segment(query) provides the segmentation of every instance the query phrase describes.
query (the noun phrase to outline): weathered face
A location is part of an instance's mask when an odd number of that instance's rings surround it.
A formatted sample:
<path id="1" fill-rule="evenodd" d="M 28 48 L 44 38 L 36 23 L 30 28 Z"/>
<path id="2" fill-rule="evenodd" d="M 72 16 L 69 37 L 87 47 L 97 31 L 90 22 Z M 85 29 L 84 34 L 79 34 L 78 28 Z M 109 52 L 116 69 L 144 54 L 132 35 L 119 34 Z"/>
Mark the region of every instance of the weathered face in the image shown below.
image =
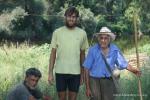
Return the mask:
<path id="1" fill-rule="evenodd" d="M 40 77 L 34 77 L 36 76 L 33 75 L 29 76 L 25 78 L 26 84 L 30 89 L 34 89 L 36 86 L 38 82 L 39 78 Z"/>
<path id="2" fill-rule="evenodd" d="M 77 21 L 77 17 L 75 13 L 71 14 L 73 15 L 68 15 L 70 14 L 66 15 L 66 26 L 69 28 L 74 28 L 76 25 Z"/>
<path id="3" fill-rule="evenodd" d="M 109 46 L 110 42 L 111 39 L 109 35 L 105 34 L 101 34 L 99 35 L 98 36 L 98 41 L 101 46 L 101 48 L 107 48 Z"/>

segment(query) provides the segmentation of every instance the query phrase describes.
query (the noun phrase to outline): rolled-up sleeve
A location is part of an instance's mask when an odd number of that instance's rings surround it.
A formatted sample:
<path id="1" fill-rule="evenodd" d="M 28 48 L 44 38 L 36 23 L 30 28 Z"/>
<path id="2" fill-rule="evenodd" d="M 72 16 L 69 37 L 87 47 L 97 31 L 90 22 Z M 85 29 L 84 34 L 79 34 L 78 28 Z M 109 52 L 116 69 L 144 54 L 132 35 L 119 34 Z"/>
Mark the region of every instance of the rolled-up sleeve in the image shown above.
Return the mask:
<path id="1" fill-rule="evenodd" d="M 128 65 L 128 63 L 121 52 L 119 50 L 117 53 L 117 64 L 119 68 L 119 69 L 123 70 L 121 69 L 126 69 Z"/>
<path id="2" fill-rule="evenodd" d="M 57 33 L 58 32 L 54 31 L 52 37 L 51 44 L 51 48 L 57 48 Z"/>
<path id="3" fill-rule="evenodd" d="M 87 56 L 83 64 L 83 68 L 84 67 L 88 69 L 90 69 L 92 66 L 94 61 L 93 52 L 92 54 L 92 49 L 89 49 Z"/>
<path id="4" fill-rule="evenodd" d="M 85 31 L 84 33 L 83 40 L 81 46 L 81 50 L 85 50 L 89 48 L 88 39 Z"/>

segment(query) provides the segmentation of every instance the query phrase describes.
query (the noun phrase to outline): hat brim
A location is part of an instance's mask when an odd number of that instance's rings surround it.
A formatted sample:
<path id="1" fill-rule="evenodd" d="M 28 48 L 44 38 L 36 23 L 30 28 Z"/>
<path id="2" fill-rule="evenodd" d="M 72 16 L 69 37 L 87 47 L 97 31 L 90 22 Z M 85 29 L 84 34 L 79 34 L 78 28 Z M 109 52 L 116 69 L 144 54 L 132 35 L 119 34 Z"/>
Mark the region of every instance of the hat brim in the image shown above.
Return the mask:
<path id="1" fill-rule="evenodd" d="M 101 34 L 108 35 L 111 37 L 112 41 L 114 41 L 116 37 L 116 35 L 114 33 L 110 32 L 98 32 L 100 33 L 95 33 L 96 38 L 98 35 L 103 35 Z"/>

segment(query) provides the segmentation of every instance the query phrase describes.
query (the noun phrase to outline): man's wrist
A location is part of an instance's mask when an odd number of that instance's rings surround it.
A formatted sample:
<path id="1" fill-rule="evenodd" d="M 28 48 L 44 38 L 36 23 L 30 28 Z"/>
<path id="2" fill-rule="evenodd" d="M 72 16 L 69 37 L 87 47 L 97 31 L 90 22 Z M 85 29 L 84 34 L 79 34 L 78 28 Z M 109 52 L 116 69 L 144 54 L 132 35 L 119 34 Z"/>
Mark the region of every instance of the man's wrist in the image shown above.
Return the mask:
<path id="1" fill-rule="evenodd" d="M 47 74 L 52 75 L 53 73 L 53 67 L 49 65 L 49 73 Z"/>

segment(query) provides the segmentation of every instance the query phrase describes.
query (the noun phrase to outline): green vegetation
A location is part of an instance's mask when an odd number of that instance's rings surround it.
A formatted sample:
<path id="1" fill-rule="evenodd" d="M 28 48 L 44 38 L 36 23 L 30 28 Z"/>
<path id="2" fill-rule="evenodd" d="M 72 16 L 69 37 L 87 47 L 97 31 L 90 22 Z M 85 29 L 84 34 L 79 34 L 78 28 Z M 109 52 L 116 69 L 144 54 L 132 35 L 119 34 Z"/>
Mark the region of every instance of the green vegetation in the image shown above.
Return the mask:
<path id="1" fill-rule="evenodd" d="M 1 75 L 0 82 L 0 100 L 5 100 L 5 98 L 7 94 L 13 87 L 24 79 L 24 76 L 25 70 L 29 68 L 30 67 L 35 67 L 41 70 L 42 74 L 42 78 L 39 83 L 40 84 L 39 86 L 42 91 L 46 94 L 50 94 L 54 99 L 55 100 L 57 99 L 56 88 L 55 90 L 55 85 L 49 85 L 47 79 L 48 81 L 48 67 L 50 50 L 50 46 L 49 44 L 45 44 L 40 46 L 35 45 L 30 47 L 24 44 L 19 44 L 21 45 L 17 48 L 13 45 L 10 47 L 4 44 L 5 45 L 1 47 L 0 52 L 0 71 L 1 69 L 0 77 Z M 81 93 L 79 97 L 80 98 L 85 97 L 84 93 Z M 83 85 L 80 91 L 80 92 L 84 92 L 84 87 Z M 83 98 L 82 100 L 84 100 Z"/>
<path id="2" fill-rule="evenodd" d="M 118 39 L 117 38 L 115 42 L 123 52 L 127 54 L 133 54 L 131 53 L 135 52 L 135 44 L 133 35 L 131 36 L 127 36 L 129 37 L 125 36 Z M 138 42 L 139 48 L 138 47 L 139 52 L 143 52 L 142 53 L 144 52 L 148 54 L 149 54 L 149 50 L 150 50 L 148 45 L 150 44 L 150 37 L 148 36 L 142 36 L 139 40 L 138 38 Z"/>
<path id="3" fill-rule="evenodd" d="M 48 66 L 50 50 L 50 46 L 49 44 L 37 45 L 30 46 L 24 43 L 19 45 L 17 49 L 14 43 L 9 47 L 5 44 L 2 45 L 0 49 L 0 71 L 1 69 L 0 78 L 0 100 L 5 100 L 5 98 L 7 94 L 10 89 L 23 80 L 25 70 L 30 67 L 36 67 L 40 69 L 43 75 L 42 80 L 41 78 L 39 87 L 45 94 L 49 94 L 54 98 L 52 99 L 57 100 L 57 95 L 55 87 L 55 83 L 54 85 L 49 85 L 47 80 L 48 70 Z M 124 71 L 121 75 L 120 83 L 121 87 L 121 93 L 123 93 L 118 96 L 118 100 L 138 100 L 139 96 L 138 95 L 138 83 L 137 79 L 134 75 L 130 73 L 126 73 L 126 71 Z M 142 87 L 144 100 L 148 100 L 150 96 L 150 92 L 149 92 L 148 88 L 150 88 L 150 80 L 149 75 L 150 67 L 149 69 L 150 62 L 149 64 L 150 61 L 147 61 L 142 67 L 141 69 L 143 72 L 141 79 L 142 81 Z M 119 47 L 124 48 L 124 52 L 126 50 L 129 52 L 125 52 L 127 54 L 133 54 L 134 50 L 133 45 L 133 43 L 128 44 L 130 42 L 126 39 L 127 40 L 123 39 L 124 40 L 119 40 L 115 42 L 118 43 Z M 141 53 L 145 52 L 149 54 L 150 52 L 150 48 L 149 50 L 150 45 L 148 41 L 149 41 L 149 38 L 143 38 L 140 43 L 139 41 L 140 47 L 139 45 L 139 50 Z M 87 100 L 86 96 L 85 95 L 85 85 L 81 86 L 80 91 L 78 96 L 78 100 Z M 129 50 L 125 48 L 127 44 L 131 45 Z M 124 47 L 120 46 L 125 45 Z"/>
<path id="4" fill-rule="evenodd" d="M 0 40 L 5 39 L 3 40 L 7 39 L 13 41 L 22 41 L 26 40 L 35 41 L 43 41 L 41 42 L 50 41 L 52 34 L 52 32 L 57 28 L 63 25 L 64 21 L 63 22 L 64 14 L 64 13 L 68 6 L 76 6 L 80 13 L 79 23 L 79 27 L 81 27 L 86 30 L 87 33 L 89 38 L 94 34 L 92 33 L 98 32 L 101 26 L 106 26 L 113 30 L 119 38 L 120 37 L 126 35 L 132 35 L 133 31 L 133 20 L 134 12 L 137 16 L 137 25 L 138 31 L 148 35 L 150 34 L 150 14 L 149 7 L 150 3 L 149 0 L 144 0 L 144 2 L 141 0 L 60 0 L 6 0 L 1 0 L 0 3 Z"/>
<path id="5" fill-rule="evenodd" d="M 47 78 L 49 57 L 50 51 L 50 45 L 49 45 L 51 38 L 53 31 L 64 24 L 64 12 L 68 6 L 76 6 L 80 13 L 79 23 L 78 26 L 84 29 L 87 33 L 89 40 L 92 38 L 93 34 L 99 31 L 102 26 L 106 26 L 110 28 L 116 34 L 117 38 L 115 42 L 120 48 L 124 53 L 129 55 L 135 53 L 133 33 L 133 19 L 134 13 L 136 16 L 137 28 L 139 35 L 144 34 L 144 35 L 139 41 L 139 52 L 142 53 L 150 54 L 150 9 L 150 0 L 132 0 L 0 0 L 0 71 L 0 100 L 4 100 L 8 92 L 16 83 L 20 82 L 24 76 L 23 72 L 24 73 L 27 68 L 35 66 L 41 70 L 43 74 L 43 76 L 40 82 L 40 87 L 43 92 L 52 96 L 54 100 L 58 99 L 54 85 L 48 85 Z M 123 73 L 121 78 L 120 83 L 122 87 L 122 92 L 127 96 L 118 96 L 118 100 L 138 100 L 138 91 L 137 80 L 135 76 L 131 74 Z M 150 88 L 149 71 L 150 61 L 148 61 L 141 68 L 143 72 L 141 79 L 142 81 L 142 88 L 144 96 L 144 100 L 148 100 L 150 97 L 150 92 L 147 90 Z M 88 100 L 85 96 L 85 86 L 83 85 L 80 90 L 80 92 L 78 96 L 78 100 Z M 28 41 L 22 44 L 23 41 Z M 131 93 L 133 94 L 131 97 Z"/>
<path id="6" fill-rule="evenodd" d="M 29 46 L 22 45 L 18 48 L 17 49 L 14 47 L 7 47 L 5 44 L 0 50 L 0 57 L 1 55 L 0 62 L 0 67 L 1 71 L 0 75 L 3 77 L 1 77 L 0 88 L 0 97 L 2 97 L 4 98 L 9 89 L 15 84 L 19 82 L 23 79 L 25 70 L 30 67 L 35 67 L 39 68 L 42 72 L 43 74 L 44 72 L 42 80 L 45 81 L 47 81 L 47 76 L 48 62 L 50 49 L 48 44 L 46 44 L 44 45 L 39 47 L 37 46 L 27 47 Z M 45 86 L 44 88 L 46 88 Z M 3 98 L 2 100 L 4 100 Z M 46 85 L 46 82 L 45 83 Z"/>

